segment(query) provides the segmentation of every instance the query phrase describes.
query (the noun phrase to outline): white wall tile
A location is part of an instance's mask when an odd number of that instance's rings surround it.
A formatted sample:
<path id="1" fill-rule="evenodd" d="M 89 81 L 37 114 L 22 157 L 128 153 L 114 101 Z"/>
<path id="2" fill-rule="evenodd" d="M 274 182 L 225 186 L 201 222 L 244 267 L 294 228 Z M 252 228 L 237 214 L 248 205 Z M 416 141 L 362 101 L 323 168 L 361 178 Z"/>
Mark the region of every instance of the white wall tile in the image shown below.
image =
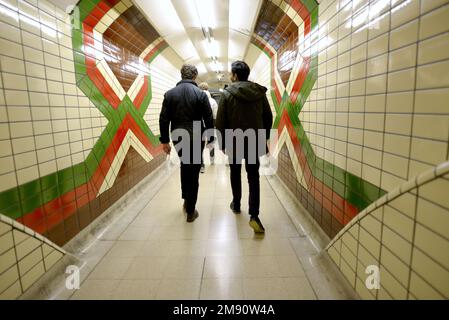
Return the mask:
<path id="1" fill-rule="evenodd" d="M 449 14 L 449 4 L 434 11 L 432 11 L 423 16 L 421 19 L 419 34 L 420 39 L 425 39 L 427 38 L 449 30 L 449 20 L 446 18 Z"/>

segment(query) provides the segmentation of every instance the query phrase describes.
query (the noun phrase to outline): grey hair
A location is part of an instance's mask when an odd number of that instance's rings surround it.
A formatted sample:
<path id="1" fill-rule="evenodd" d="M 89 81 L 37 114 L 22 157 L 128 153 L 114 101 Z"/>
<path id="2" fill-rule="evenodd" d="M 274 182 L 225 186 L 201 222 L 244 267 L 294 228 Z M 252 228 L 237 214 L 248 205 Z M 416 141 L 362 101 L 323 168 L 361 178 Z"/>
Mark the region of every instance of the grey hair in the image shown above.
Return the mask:
<path id="1" fill-rule="evenodd" d="M 208 91 L 209 87 L 208 83 L 207 82 L 203 82 L 199 84 L 199 88 L 203 90 Z"/>
<path id="2" fill-rule="evenodd" d="M 196 67 L 192 65 L 186 64 L 184 64 L 181 69 L 181 77 L 183 80 L 186 79 L 191 80 L 195 79 L 198 74 L 198 71 Z"/>

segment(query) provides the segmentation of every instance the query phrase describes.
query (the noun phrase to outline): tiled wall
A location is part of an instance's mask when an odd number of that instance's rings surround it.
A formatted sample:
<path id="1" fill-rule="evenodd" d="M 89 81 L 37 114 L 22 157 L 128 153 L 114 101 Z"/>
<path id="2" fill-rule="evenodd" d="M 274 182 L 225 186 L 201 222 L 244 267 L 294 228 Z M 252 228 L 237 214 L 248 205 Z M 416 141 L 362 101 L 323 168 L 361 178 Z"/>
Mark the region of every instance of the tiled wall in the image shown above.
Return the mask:
<path id="1" fill-rule="evenodd" d="M 18 221 L 61 245 L 68 241 L 122 196 L 128 190 L 160 165 L 164 160 L 159 144 L 156 117 L 160 110 L 163 93 L 178 82 L 180 59 L 137 10 L 129 0 L 81 0 L 71 17 L 45 0 L 5 0 L 0 3 L 0 213 Z"/>
<path id="2" fill-rule="evenodd" d="M 260 84 L 268 89 L 267 93 L 267 97 L 274 115 L 276 111 L 275 106 L 271 97 L 271 69 L 267 67 L 271 62 L 269 57 L 264 54 L 260 54 L 260 49 L 253 45 L 250 45 L 246 57 L 246 61 L 251 68 L 249 80 Z"/>
<path id="3" fill-rule="evenodd" d="M 49 270 L 64 256 L 65 252 L 40 235 L 9 218 L 0 214 L 0 300 L 11 299 L 16 299 L 39 279 L 45 272 Z"/>
<path id="4" fill-rule="evenodd" d="M 331 257 L 351 284 L 363 299 L 449 299 L 449 222 L 449 203 L 447 195 L 449 188 L 449 162 L 446 163 L 425 173 L 401 188 L 389 194 L 370 206 L 340 232 L 327 248 Z M 365 270 L 369 266 L 379 267 L 380 290 L 366 287 L 368 275 Z"/>
<path id="5" fill-rule="evenodd" d="M 291 158 L 291 164 L 281 161 L 280 175 L 330 237 L 335 236 L 340 229 L 371 203 L 386 193 L 422 172 L 449 159 L 449 109 L 446 102 L 449 97 L 449 1 L 389 0 L 324 0 L 319 2 L 304 0 L 266 1 L 262 5 L 252 42 L 271 63 L 265 65 L 271 74 L 271 96 L 277 115 L 275 123 L 280 135 L 279 147 L 280 159 Z M 247 58 L 252 61 L 258 61 L 253 56 L 250 49 Z M 299 33 L 290 28 L 294 24 Z M 256 66 L 257 74 L 263 74 Z"/>

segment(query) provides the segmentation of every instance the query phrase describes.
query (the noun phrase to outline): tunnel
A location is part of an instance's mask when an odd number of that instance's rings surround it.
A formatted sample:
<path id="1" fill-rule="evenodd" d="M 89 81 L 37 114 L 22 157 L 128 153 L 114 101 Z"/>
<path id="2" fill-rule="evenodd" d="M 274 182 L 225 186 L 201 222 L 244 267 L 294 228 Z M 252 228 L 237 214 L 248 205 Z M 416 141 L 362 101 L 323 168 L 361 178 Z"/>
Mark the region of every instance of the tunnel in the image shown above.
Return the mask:
<path id="1" fill-rule="evenodd" d="M 0 2 L 0 300 L 96 299 L 109 300 L 447 300 L 449 295 L 449 0 L 4 0 Z M 204 149 L 196 208 L 199 216 L 189 224 L 182 198 L 194 185 L 181 185 L 182 166 L 173 144 L 170 152 L 164 152 L 170 144 L 161 142 L 161 119 L 169 91 L 180 86 L 183 66 L 194 66 L 197 74 L 188 87 L 217 105 L 220 118 L 236 83 L 255 83 L 265 88 L 261 96 L 272 117 L 267 152 L 261 157 L 259 170 L 260 218 L 266 232 L 254 232 L 248 204 L 251 200 L 245 168 L 242 173 L 241 213 L 229 207 L 234 194 L 229 172 L 234 168 L 216 140 Z M 235 61 L 244 61 L 250 69 L 248 80 L 236 79 Z M 259 116 L 257 112 L 238 120 L 243 123 Z M 207 83 L 207 96 L 197 85 Z"/>

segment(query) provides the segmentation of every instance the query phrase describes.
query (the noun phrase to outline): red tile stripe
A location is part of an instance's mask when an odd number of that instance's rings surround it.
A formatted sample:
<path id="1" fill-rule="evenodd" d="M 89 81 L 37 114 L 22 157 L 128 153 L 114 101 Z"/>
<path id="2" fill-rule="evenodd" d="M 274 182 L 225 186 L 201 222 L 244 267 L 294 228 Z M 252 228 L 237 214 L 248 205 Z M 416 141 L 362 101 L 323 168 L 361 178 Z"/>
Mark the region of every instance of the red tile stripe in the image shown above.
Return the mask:
<path id="1" fill-rule="evenodd" d="M 159 155 L 162 151 L 162 145 L 156 147 L 152 145 L 148 138 L 138 125 L 130 114 L 127 114 L 115 135 L 105 154 L 95 172 L 88 182 L 54 200 L 47 203 L 41 207 L 19 219 L 18 221 L 36 231 L 42 234 L 46 231 L 51 229 L 76 212 L 77 209 L 82 207 L 95 199 L 113 162 L 128 131 L 131 130 L 139 140 L 152 155 Z"/>
<path id="2" fill-rule="evenodd" d="M 311 20 L 309 15 L 305 20 L 304 18 L 304 36 L 306 36 L 310 33 L 311 29 Z"/>
<path id="3" fill-rule="evenodd" d="M 102 94 L 108 101 L 114 109 L 117 109 L 121 102 L 120 98 L 116 94 L 108 82 L 101 73 L 97 67 L 96 62 L 95 56 L 95 52 L 93 32 L 93 27 L 83 22 L 84 31 L 85 55 L 85 59 L 86 63 L 87 73 L 89 77 L 98 89 Z"/>
<path id="4" fill-rule="evenodd" d="M 149 84 L 147 76 L 146 78 L 145 76 L 144 81 L 145 81 L 141 89 L 140 89 L 138 94 L 133 102 L 134 106 L 138 109 L 140 109 L 140 107 L 143 101 L 148 93 L 148 88 Z M 145 56 L 144 61 L 147 62 L 161 49 L 166 46 L 168 45 L 165 41 L 162 41 L 158 44 Z"/>
<path id="5" fill-rule="evenodd" d="M 295 153 L 298 159 L 302 171 L 304 175 L 304 179 L 311 195 L 319 202 L 323 205 L 323 207 L 333 215 L 342 225 L 346 225 L 350 220 L 358 214 L 358 209 L 319 180 L 313 175 L 306 158 L 292 123 L 286 110 L 284 110 L 278 127 L 279 136 L 285 127 L 293 144 Z"/>
<path id="6" fill-rule="evenodd" d="M 302 4 L 300 0 L 292 0 L 290 4 L 290 5 L 299 15 L 302 19 L 304 21 L 308 18 L 310 14 L 306 7 Z"/>
<path id="7" fill-rule="evenodd" d="M 158 44 L 145 56 L 144 61 L 148 62 L 156 52 L 162 48 L 167 46 L 168 45 L 165 40 L 163 40 Z"/>
<path id="8" fill-rule="evenodd" d="M 148 90 L 149 82 L 147 77 L 144 77 L 144 82 L 139 92 L 133 102 L 134 106 L 138 109 L 140 109 L 140 107 L 147 94 L 148 94 Z"/>
<path id="9" fill-rule="evenodd" d="M 101 1 L 98 4 L 92 11 L 90 15 L 84 20 L 83 25 L 84 32 L 85 54 L 87 73 L 89 77 L 102 94 L 108 101 L 114 109 L 117 109 L 122 101 L 120 99 L 116 94 L 108 82 L 101 73 L 97 67 L 95 55 L 95 42 L 93 34 L 93 30 L 97 24 L 111 8 L 121 0 L 109 0 L 110 5 Z M 145 97 L 148 91 L 148 86 L 145 88 L 141 88 L 133 104 L 138 110 Z M 163 47 L 167 45 L 166 41 L 162 41 L 150 51 L 145 58 L 144 61 L 148 62 L 155 53 Z"/>
<path id="10" fill-rule="evenodd" d="M 309 189 L 310 194 L 342 224 L 345 225 L 354 217 L 358 214 L 359 210 L 345 199 L 336 193 L 330 188 L 316 178 L 313 174 L 310 168 L 298 137 L 286 109 L 284 108 L 278 128 L 279 135 L 285 126 L 293 145 L 295 153 L 297 157 L 304 176 L 304 180 Z M 307 76 L 310 70 L 311 57 L 306 57 L 301 65 L 290 95 L 290 100 L 295 104 Z M 274 53 L 267 44 L 253 36 L 253 41 L 257 46 L 270 55 L 272 62 L 272 86 L 279 104 L 282 99 L 275 77 L 276 67 L 275 69 Z M 311 30 L 311 21 L 309 12 L 303 4 L 298 0 L 292 0 L 290 5 L 300 15 L 304 22 L 304 36 L 310 35 Z"/>
<path id="11" fill-rule="evenodd" d="M 147 150 L 154 156 L 159 155 L 162 151 L 162 145 L 156 147 L 152 145 L 149 139 L 130 114 L 127 114 L 123 120 L 114 137 L 111 143 L 108 147 L 96 170 L 88 182 L 65 194 L 43 205 L 32 212 L 25 215 L 17 220 L 23 224 L 42 234 L 51 229 L 75 213 L 77 209 L 86 205 L 91 201 L 95 199 L 128 131 L 130 129 Z M 107 0 L 105 1 L 100 1 L 87 18 L 83 21 L 84 39 L 84 46 L 87 74 L 94 84 L 115 110 L 119 107 L 121 101 L 97 67 L 96 63 L 93 30 L 96 25 L 107 12 L 121 0 Z M 138 110 L 148 92 L 149 78 L 144 78 L 144 84 L 133 102 Z M 147 62 L 158 50 L 167 45 L 164 40 L 145 57 Z"/>
<path id="12" fill-rule="evenodd" d="M 253 36 L 252 40 L 261 50 L 268 54 L 269 54 L 271 62 L 271 84 L 275 94 L 277 101 L 278 106 L 280 104 L 282 100 L 282 96 L 281 94 L 278 86 L 275 79 L 275 75 L 276 69 L 274 59 L 274 53 L 269 47 L 267 43 L 265 43 L 254 37 Z"/>
<path id="13" fill-rule="evenodd" d="M 305 81 L 310 69 L 310 65 L 311 59 L 310 57 L 305 57 L 307 58 L 304 58 L 303 62 L 300 67 L 300 70 L 293 86 L 292 91 L 290 95 L 290 98 L 293 103 L 295 103 Z"/>

